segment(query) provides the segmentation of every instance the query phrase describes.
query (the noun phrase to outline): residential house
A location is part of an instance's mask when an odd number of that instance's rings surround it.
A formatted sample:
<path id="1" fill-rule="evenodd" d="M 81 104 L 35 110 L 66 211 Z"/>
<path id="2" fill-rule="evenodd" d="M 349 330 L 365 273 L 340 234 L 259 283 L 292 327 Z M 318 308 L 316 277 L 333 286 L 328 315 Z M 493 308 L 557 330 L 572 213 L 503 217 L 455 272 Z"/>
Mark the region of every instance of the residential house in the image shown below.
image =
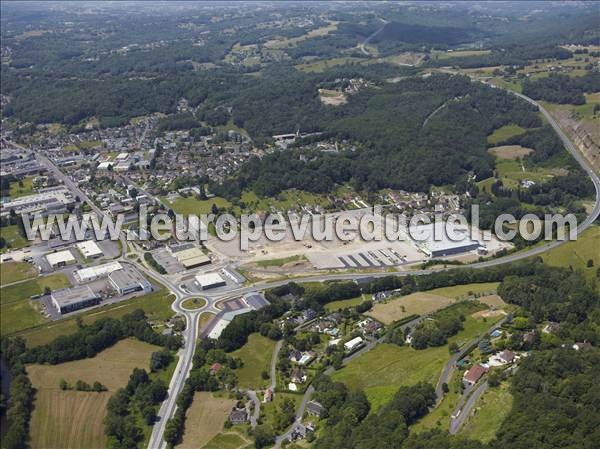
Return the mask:
<path id="1" fill-rule="evenodd" d="M 512 363 L 515 359 L 515 353 L 509 350 L 505 350 L 498 354 L 498 359 L 504 363 L 509 364 L 507 363 Z"/>
<path id="2" fill-rule="evenodd" d="M 243 424 L 247 422 L 248 422 L 248 415 L 246 410 L 245 408 L 243 409 L 233 409 L 229 416 L 229 419 L 232 424 Z"/>
<path id="3" fill-rule="evenodd" d="M 221 370 L 222 366 L 222 365 L 218 363 L 215 363 L 211 365 L 209 369 L 209 373 L 212 375 L 215 375 Z"/>
<path id="4" fill-rule="evenodd" d="M 483 367 L 481 364 L 476 364 L 468 370 L 467 370 L 463 376 L 463 381 L 469 385 L 473 385 L 479 381 L 482 376 L 488 372 L 488 368 Z"/>
<path id="5" fill-rule="evenodd" d="M 291 382 L 303 384 L 306 381 L 307 377 L 304 371 L 300 368 L 296 368 L 292 371 L 291 378 Z"/>
<path id="6" fill-rule="evenodd" d="M 309 414 L 320 418 L 325 412 L 325 408 L 319 402 L 312 400 L 308 402 L 306 406 L 306 410 Z"/>
<path id="7" fill-rule="evenodd" d="M 578 342 L 573 345 L 572 348 L 578 351 L 581 350 L 588 350 L 592 349 L 592 346 L 590 342 L 584 341 L 586 342 Z"/>
<path id="8" fill-rule="evenodd" d="M 557 332 L 560 328 L 560 324 L 555 322 L 549 322 L 541 331 L 547 334 L 553 334 Z"/>

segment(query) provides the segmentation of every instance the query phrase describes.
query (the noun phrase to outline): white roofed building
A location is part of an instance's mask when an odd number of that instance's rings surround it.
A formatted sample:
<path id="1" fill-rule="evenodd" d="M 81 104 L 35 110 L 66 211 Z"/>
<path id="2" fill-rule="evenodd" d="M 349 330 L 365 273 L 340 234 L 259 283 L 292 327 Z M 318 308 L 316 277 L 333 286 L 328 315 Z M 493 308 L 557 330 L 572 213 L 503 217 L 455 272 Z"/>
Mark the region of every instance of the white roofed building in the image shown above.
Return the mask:
<path id="1" fill-rule="evenodd" d="M 92 240 L 81 242 L 76 244 L 77 249 L 82 253 L 85 258 L 97 258 L 102 256 L 103 252 L 97 243 Z"/>

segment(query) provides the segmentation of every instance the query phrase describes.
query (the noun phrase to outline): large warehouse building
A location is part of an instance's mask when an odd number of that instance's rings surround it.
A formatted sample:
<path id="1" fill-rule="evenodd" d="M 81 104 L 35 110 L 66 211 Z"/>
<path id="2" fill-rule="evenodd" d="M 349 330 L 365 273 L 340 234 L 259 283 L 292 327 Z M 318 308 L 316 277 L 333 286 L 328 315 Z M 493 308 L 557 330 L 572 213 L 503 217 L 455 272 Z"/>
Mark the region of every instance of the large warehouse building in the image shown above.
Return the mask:
<path id="1" fill-rule="evenodd" d="M 190 269 L 209 264 L 211 263 L 211 259 L 206 255 L 197 247 L 194 246 L 189 248 L 179 251 L 172 252 L 173 256 L 183 265 L 185 269 Z"/>
<path id="2" fill-rule="evenodd" d="M 413 230 L 413 241 L 419 250 L 423 252 L 431 258 L 442 257 L 460 254 L 479 249 L 483 245 L 479 241 L 471 239 L 468 229 L 444 223 L 433 223 L 420 226 L 415 230 Z"/>
<path id="3" fill-rule="evenodd" d="M 226 281 L 217 273 L 212 272 L 214 273 L 198 274 L 195 277 L 197 283 L 202 290 L 206 290 L 219 287 L 226 285 Z"/>
<path id="4" fill-rule="evenodd" d="M 103 253 L 101 249 L 95 241 L 91 240 L 88 241 L 80 242 L 75 245 L 85 258 L 90 259 L 102 257 Z"/>
<path id="5" fill-rule="evenodd" d="M 83 286 L 77 286 L 54 291 L 51 294 L 51 298 L 54 305 L 62 315 L 63 314 L 98 304 L 101 301 L 99 297 L 89 286 L 85 285 Z"/>
<path id="6" fill-rule="evenodd" d="M 59 252 L 52 253 L 45 255 L 46 259 L 52 268 L 57 268 L 72 264 L 76 262 L 76 260 L 70 250 L 57 251 Z"/>
<path id="7" fill-rule="evenodd" d="M 118 270 L 124 267 L 118 262 L 115 261 L 104 264 L 85 268 L 75 271 L 74 276 L 80 283 L 84 283 L 92 281 L 107 276 L 114 271 Z"/>
<path id="8" fill-rule="evenodd" d="M 152 291 L 152 284 L 135 269 L 129 266 L 125 266 L 124 268 L 111 272 L 108 278 L 111 284 L 119 294 L 124 295 L 137 291 L 141 291 L 147 293 Z"/>

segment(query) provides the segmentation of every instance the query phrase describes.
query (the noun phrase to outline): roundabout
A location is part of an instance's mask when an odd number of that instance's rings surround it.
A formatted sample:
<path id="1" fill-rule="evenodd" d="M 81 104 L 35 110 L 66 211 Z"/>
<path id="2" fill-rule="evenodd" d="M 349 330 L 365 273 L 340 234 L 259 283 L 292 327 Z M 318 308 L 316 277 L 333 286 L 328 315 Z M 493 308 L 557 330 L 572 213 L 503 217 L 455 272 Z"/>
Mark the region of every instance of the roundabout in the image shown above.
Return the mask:
<path id="1" fill-rule="evenodd" d="M 195 297 L 193 298 L 189 298 L 182 301 L 180 305 L 182 309 L 189 311 L 193 311 L 201 309 L 205 307 L 207 303 L 206 299 Z"/>

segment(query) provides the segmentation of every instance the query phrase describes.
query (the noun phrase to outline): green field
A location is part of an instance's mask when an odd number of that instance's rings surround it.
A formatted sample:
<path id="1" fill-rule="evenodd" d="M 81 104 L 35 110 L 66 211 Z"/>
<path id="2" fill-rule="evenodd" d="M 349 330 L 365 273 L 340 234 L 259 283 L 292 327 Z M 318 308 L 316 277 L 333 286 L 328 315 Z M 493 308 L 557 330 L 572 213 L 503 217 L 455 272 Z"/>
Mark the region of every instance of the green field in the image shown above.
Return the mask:
<path id="1" fill-rule="evenodd" d="M 462 372 L 454 371 L 450 382 L 449 383 L 449 392 L 445 394 L 442 400 L 438 406 L 432 410 L 411 427 L 411 432 L 420 432 L 435 428 L 437 428 L 445 431 L 448 427 L 450 423 L 450 417 L 460 399 L 460 385 L 462 382 Z"/>
<path id="2" fill-rule="evenodd" d="M 332 380 L 344 382 L 351 389 L 363 389 L 374 411 L 390 400 L 399 387 L 413 385 L 421 381 L 428 382 L 435 386 L 443 367 L 449 358 L 448 345 L 420 350 L 416 350 L 408 346 L 400 346 L 384 343 L 378 345 L 372 350 L 353 360 L 346 366 L 332 375 Z M 475 319 L 469 316 L 464 323 L 464 330 L 455 336 L 448 339 L 449 343 L 455 342 L 460 346 L 467 343 L 490 328 L 493 323 L 492 319 Z"/>
<path id="3" fill-rule="evenodd" d="M 165 197 L 161 198 L 164 203 L 168 205 L 177 213 L 187 215 L 194 214 L 198 215 L 203 214 L 211 214 L 212 206 L 214 204 L 219 208 L 227 208 L 232 205 L 225 198 L 216 197 L 205 200 L 199 200 L 192 196 L 190 197 L 181 197 L 171 202 Z"/>
<path id="4" fill-rule="evenodd" d="M 514 136 L 524 133 L 526 129 L 514 124 L 506 125 L 496 129 L 493 133 L 489 135 L 487 139 L 489 143 L 494 145 L 507 139 Z"/>
<path id="5" fill-rule="evenodd" d="M 262 379 L 261 375 L 262 371 L 270 372 L 270 365 L 274 348 L 276 343 L 271 339 L 264 337 L 257 333 L 254 333 L 249 336 L 248 341 L 243 347 L 231 353 L 231 356 L 242 359 L 244 363 L 243 367 L 236 371 L 239 386 L 243 388 L 249 388 L 260 389 L 265 387 L 270 383 L 269 379 Z"/>
<path id="6" fill-rule="evenodd" d="M 10 186 L 10 190 L 9 195 L 11 199 L 14 199 L 23 196 L 30 195 L 34 193 L 33 188 L 33 177 L 25 177 L 22 181 L 22 186 L 19 185 L 19 182 L 12 182 Z"/>
<path id="7" fill-rule="evenodd" d="M 434 60 L 442 60 L 460 57 L 468 57 L 485 55 L 491 53 L 491 50 L 456 50 L 451 52 L 445 51 L 436 51 L 432 52 L 431 58 Z"/>
<path id="8" fill-rule="evenodd" d="M 289 257 L 278 259 L 263 260 L 256 262 L 256 265 L 262 268 L 273 267 L 280 267 L 288 263 L 293 262 L 306 260 L 305 256 L 299 255 L 295 255 Z"/>
<path id="9" fill-rule="evenodd" d="M 37 301 L 28 299 L 32 296 L 43 293 L 46 286 L 53 290 L 69 286 L 70 284 L 67 278 L 64 274 L 54 274 L 49 276 L 43 277 L 0 288 L 0 334 L 4 335 L 13 333 L 39 325 L 47 321 L 38 309 L 39 306 Z"/>
<path id="10" fill-rule="evenodd" d="M 37 272 L 33 266 L 23 262 L 8 262 L 0 264 L 0 285 L 10 284 L 11 283 L 20 281 L 31 278 L 37 276 Z"/>
<path id="11" fill-rule="evenodd" d="M 453 286 L 440 288 L 427 291 L 427 293 L 453 298 L 458 298 L 470 296 L 479 293 L 495 293 L 500 282 L 489 282 L 487 283 L 477 283 Z"/>
<path id="12" fill-rule="evenodd" d="M 327 311 L 332 312 L 342 309 L 354 307 L 367 300 L 369 301 L 370 295 L 363 294 L 363 295 L 354 298 L 343 300 L 334 301 L 329 303 L 324 306 Z"/>
<path id="13" fill-rule="evenodd" d="M 505 186 L 511 188 L 517 188 L 522 180 L 531 180 L 537 183 L 542 183 L 552 178 L 553 176 L 550 169 L 537 168 L 532 171 L 531 169 L 527 168 L 523 169 L 522 163 L 516 160 L 498 159 L 496 161 L 496 168 L 499 177 Z"/>
<path id="14" fill-rule="evenodd" d="M 262 404 L 261 408 L 261 412 L 262 422 L 270 426 L 276 430 L 276 416 L 280 409 L 280 405 L 285 399 L 290 399 L 294 402 L 295 406 L 295 410 L 297 410 L 299 406 L 303 396 L 300 394 L 286 393 L 282 393 L 278 392 L 274 394 L 274 401 Z M 285 429 L 279 429 L 279 431 L 283 431 Z"/>
<path id="15" fill-rule="evenodd" d="M 592 280 L 596 278 L 596 272 L 600 266 L 600 226 L 594 225 L 584 232 L 583 234 L 579 235 L 577 240 L 566 243 L 542 254 L 543 261 L 551 266 L 568 267 L 575 269 L 582 270 L 587 280 Z M 593 262 L 593 267 L 587 267 L 587 263 L 590 258 Z"/>
<path id="16" fill-rule="evenodd" d="M 0 251 L 4 252 L 29 246 L 30 242 L 22 235 L 17 225 L 9 225 L 11 226 L 0 227 L 0 236 L 5 239 L 7 246 Z"/>
<path id="17" fill-rule="evenodd" d="M 171 308 L 174 297 L 166 289 L 161 289 L 146 295 L 141 296 L 119 303 L 109 305 L 84 312 L 78 315 L 88 324 L 105 317 L 119 318 L 128 313 L 130 313 L 137 309 L 141 309 L 145 311 L 150 320 L 157 321 L 163 321 L 172 317 L 174 313 Z M 62 320 L 40 325 L 17 333 L 26 340 L 28 347 L 37 346 L 48 343 L 60 335 L 64 335 L 76 332 L 77 326 L 75 317 L 70 317 Z"/>
<path id="18" fill-rule="evenodd" d="M 249 440 L 244 440 L 238 433 L 228 432 L 219 434 L 206 444 L 202 449 L 236 449 L 245 447 L 249 444 Z"/>
<path id="19" fill-rule="evenodd" d="M 471 415 L 461 429 L 459 435 L 472 439 L 478 440 L 485 443 L 493 439 L 496 433 L 499 429 L 503 421 L 509 413 L 512 407 L 513 398 L 508 389 L 508 385 L 503 384 L 499 387 L 491 388 L 483 394 L 476 404 Z"/>

